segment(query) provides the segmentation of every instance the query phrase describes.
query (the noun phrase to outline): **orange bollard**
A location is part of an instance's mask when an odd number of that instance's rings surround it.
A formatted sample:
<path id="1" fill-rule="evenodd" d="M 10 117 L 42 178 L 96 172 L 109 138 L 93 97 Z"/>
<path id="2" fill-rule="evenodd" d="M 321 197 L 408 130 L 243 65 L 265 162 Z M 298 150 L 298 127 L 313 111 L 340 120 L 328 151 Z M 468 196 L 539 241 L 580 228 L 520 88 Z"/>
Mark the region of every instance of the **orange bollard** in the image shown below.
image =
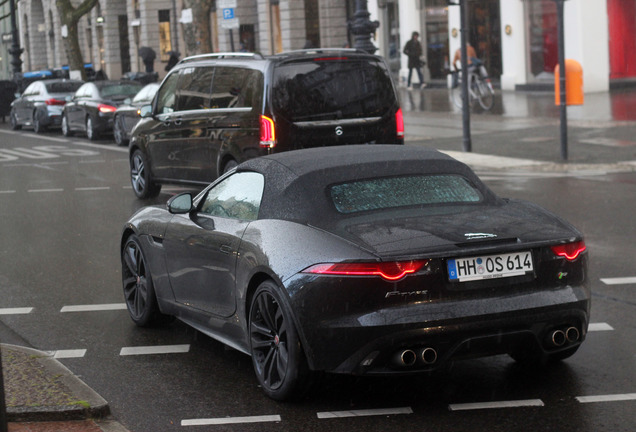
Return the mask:
<path id="1" fill-rule="evenodd" d="M 566 83 L 566 105 L 583 105 L 584 101 L 583 82 L 583 71 L 581 65 L 576 60 L 570 59 L 565 59 Z M 559 64 L 555 68 L 555 105 L 560 105 L 560 95 Z"/>

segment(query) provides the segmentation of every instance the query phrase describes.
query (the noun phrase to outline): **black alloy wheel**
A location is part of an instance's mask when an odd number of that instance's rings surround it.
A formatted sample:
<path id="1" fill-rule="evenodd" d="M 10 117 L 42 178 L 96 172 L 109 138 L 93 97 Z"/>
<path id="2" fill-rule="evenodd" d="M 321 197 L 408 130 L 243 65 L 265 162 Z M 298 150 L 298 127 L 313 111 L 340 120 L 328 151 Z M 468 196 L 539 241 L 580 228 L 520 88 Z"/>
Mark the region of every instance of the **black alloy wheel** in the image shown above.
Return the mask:
<path id="1" fill-rule="evenodd" d="M 68 137 L 72 136 L 73 134 L 68 123 L 68 119 L 66 114 L 64 113 L 62 116 L 61 124 L 61 128 L 63 136 Z"/>
<path id="2" fill-rule="evenodd" d="M 129 140 L 124 136 L 126 136 L 124 128 L 124 119 L 122 115 L 114 117 L 113 128 L 113 132 L 114 140 L 118 146 L 123 146 L 127 145 Z"/>
<path id="3" fill-rule="evenodd" d="M 275 284 L 271 281 L 265 281 L 257 289 L 252 299 L 249 317 L 249 332 L 252 361 L 257 378 L 264 392 L 271 398 L 277 400 L 288 400 L 300 396 L 302 392 L 308 389 L 310 373 L 307 364 L 295 326 L 290 314 L 280 298 Z"/>
<path id="4" fill-rule="evenodd" d="M 147 166 L 147 161 L 143 152 L 138 149 L 133 152 L 130 162 L 130 167 L 131 181 L 134 193 L 138 198 L 143 199 L 154 198 L 161 192 L 161 185 L 154 182 L 151 177 L 150 173 Z"/>
<path id="5" fill-rule="evenodd" d="M 172 320 L 172 317 L 165 315 L 160 312 L 158 307 L 151 274 L 147 266 L 145 257 L 140 245 L 137 235 L 131 235 L 126 242 L 122 252 L 122 272 L 123 290 L 126 304 L 130 317 L 137 325 L 142 327 L 160 324 Z"/>
<path id="6" fill-rule="evenodd" d="M 12 130 L 17 130 L 21 129 L 21 125 L 19 125 L 15 112 L 12 110 L 10 114 L 10 126 Z"/>
<path id="7" fill-rule="evenodd" d="M 98 136 L 97 131 L 96 133 L 94 122 L 91 116 L 87 116 L 85 121 L 86 131 L 87 138 L 92 141 L 96 140 Z"/>

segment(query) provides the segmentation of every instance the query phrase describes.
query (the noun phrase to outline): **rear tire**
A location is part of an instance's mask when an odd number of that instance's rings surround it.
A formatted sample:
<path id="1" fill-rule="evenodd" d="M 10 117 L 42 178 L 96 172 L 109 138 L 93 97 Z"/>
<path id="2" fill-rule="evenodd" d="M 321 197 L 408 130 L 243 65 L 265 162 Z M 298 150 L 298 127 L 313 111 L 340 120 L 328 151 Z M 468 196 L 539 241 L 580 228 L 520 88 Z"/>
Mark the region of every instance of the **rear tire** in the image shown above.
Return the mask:
<path id="1" fill-rule="evenodd" d="M 265 281 L 257 289 L 252 299 L 249 316 L 249 326 L 250 348 L 254 370 L 263 391 L 271 398 L 279 401 L 296 399 L 308 390 L 310 373 L 300 340 L 291 315 L 278 292 L 278 287 L 271 281 Z"/>
<path id="2" fill-rule="evenodd" d="M 165 323 L 173 320 L 174 318 L 168 315 L 162 314 L 159 309 L 157 301 L 151 274 L 138 238 L 135 234 L 129 236 L 122 250 L 121 258 L 122 264 L 122 275 L 123 289 L 126 305 L 130 316 L 134 323 L 141 327 L 152 326 Z"/>
<path id="3" fill-rule="evenodd" d="M 21 129 L 21 125 L 19 125 L 15 112 L 11 111 L 10 116 L 10 126 L 12 130 L 17 130 Z"/>
<path id="4" fill-rule="evenodd" d="M 40 133 L 44 132 L 47 128 L 41 124 L 41 119 L 40 121 L 41 116 L 38 111 L 34 111 L 32 117 L 32 121 L 34 132 L 39 134 Z"/>
<path id="5" fill-rule="evenodd" d="M 87 138 L 91 141 L 95 141 L 98 137 L 93 120 L 91 116 L 87 116 L 85 123 L 86 128 L 86 132 Z"/>
<path id="6" fill-rule="evenodd" d="M 141 150 L 136 149 L 133 154 L 130 160 L 130 169 L 131 181 L 134 193 L 140 199 L 147 199 L 157 197 L 161 190 L 161 185 L 153 182 L 146 158 Z"/>

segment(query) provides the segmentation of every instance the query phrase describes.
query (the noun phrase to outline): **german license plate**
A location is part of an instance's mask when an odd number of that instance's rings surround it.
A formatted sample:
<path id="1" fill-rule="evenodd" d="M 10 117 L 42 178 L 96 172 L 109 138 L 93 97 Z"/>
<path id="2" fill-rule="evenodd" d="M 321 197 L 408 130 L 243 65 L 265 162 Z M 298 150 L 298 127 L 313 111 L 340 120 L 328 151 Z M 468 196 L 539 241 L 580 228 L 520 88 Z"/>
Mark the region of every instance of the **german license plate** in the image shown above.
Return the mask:
<path id="1" fill-rule="evenodd" d="M 510 277 L 523 275 L 533 270 L 532 255 L 530 251 L 523 251 L 514 253 L 482 256 L 451 259 L 447 261 L 449 280 L 462 282 L 474 280 Z"/>

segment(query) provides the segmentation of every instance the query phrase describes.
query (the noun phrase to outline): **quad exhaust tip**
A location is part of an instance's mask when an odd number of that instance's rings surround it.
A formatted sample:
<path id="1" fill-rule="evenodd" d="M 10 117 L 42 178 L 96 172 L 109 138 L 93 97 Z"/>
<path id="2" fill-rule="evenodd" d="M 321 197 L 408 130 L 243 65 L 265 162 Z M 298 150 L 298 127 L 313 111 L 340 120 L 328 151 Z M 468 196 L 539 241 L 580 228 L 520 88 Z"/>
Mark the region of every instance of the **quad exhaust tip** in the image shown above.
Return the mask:
<path id="1" fill-rule="evenodd" d="M 436 362 L 438 357 L 437 351 L 434 348 L 426 347 L 416 351 L 409 349 L 405 349 L 397 352 L 393 358 L 393 363 L 400 367 L 410 367 L 415 365 L 418 361 L 426 365 L 430 365 Z"/>
<path id="2" fill-rule="evenodd" d="M 558 329 L 549 332 L 546 338 L 546 342 L 548 346 L 555 347 L 560 347 L 568 343 L 574 343 L 580 340 L 580 332 L 577 327 L 571 326 L 564 330 Z"/>

